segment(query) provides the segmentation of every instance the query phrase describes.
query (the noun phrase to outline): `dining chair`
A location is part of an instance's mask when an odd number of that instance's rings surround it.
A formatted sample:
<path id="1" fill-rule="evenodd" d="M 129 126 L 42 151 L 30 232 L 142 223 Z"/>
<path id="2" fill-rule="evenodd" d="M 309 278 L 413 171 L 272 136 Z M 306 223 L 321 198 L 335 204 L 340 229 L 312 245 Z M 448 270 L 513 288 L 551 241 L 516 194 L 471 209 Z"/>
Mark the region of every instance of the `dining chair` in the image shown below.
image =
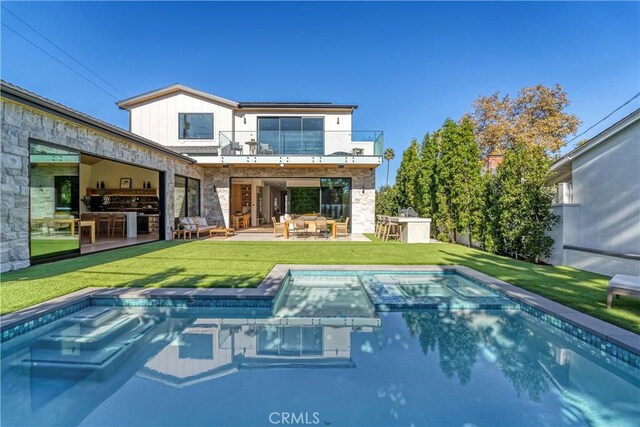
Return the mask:
<path id="1" fill-rule="evenodd" d="M 327 219 L 324 217 L 318 217 L 315 221 L 315 238 L 317 239 L 319 235 L 324 234 L 327 239 L 329 235 Z"/>
<path id="2" fill-rule="evenodd" d="M 302 234 L 306 237 L 306 225 L 305 220 L 299 217 L 294 220 L 293 221 L 293 231 L 295 235 L 299 238 Z"/>

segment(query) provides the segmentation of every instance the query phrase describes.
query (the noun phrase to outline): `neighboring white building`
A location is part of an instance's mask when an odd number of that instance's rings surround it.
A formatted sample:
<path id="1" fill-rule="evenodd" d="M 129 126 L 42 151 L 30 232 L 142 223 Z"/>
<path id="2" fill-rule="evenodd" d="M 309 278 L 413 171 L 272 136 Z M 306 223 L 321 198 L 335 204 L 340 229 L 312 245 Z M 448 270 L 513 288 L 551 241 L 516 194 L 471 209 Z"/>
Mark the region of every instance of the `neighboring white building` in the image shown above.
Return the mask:
<path id="1" fill-rule="evenodd" d="M 617 273 L 640 275 L 640 109 L 631 114 L 553 163 L 550 183 L 557 185 L 558 191 L 553 210 L 561 219 L 550 234 L 555 240 L 553 251 L 547 262 L 556 265 L 566 265 L 611 276 Z"/>
<path id="2" fill-rule="evenodd" d="M 252 227 L 267 223 L 278 214 L 311 212 L 342 219 L 351 218 L 352 232 L 373 232 L 375 203 L 375 169 L 381 162 L 383 136 L 381 131 L 352 131 L 352 115 L 357 105 L 339 105 L 330 103 L 238 102 L 219 97 L 181 85 L 176 84 L 118 102 L 117 106 L 130 112 L 130 131 L 188 156 L 205 169 L 204 197 L 215 197 L 216 201 L 203 203 L 206 217 L 231 225 L 233 214 L 250 211 Z"/>

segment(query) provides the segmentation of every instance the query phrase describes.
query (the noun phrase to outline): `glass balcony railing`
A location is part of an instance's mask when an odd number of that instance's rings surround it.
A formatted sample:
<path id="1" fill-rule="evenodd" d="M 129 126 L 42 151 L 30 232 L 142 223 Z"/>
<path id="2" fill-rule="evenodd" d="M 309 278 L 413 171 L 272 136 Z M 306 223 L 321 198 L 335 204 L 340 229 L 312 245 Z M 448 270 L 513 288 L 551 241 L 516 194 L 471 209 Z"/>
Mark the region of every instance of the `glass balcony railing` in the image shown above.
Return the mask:
<path id="1" fill-rule="evenodd" d="M 354 155 L 381 156 L 383 149 L 383 131 L 306 131 L 219 131 L 219 155 L 258 155 L 262 156 L 277 155 L 304 155 L 308 156 L 327 155 Z"/>

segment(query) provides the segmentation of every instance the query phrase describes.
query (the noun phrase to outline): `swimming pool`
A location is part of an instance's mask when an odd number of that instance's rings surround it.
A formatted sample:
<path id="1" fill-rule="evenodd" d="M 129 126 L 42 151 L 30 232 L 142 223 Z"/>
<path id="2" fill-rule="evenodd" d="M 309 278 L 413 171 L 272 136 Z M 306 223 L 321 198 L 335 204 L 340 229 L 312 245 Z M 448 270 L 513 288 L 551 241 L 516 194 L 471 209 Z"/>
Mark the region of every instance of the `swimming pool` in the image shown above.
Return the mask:
<path id="1" fill-rule="evenodd" d="M 635 426 L 640 418 L 640 374 L 632 364 L 617 362 L 575 336 L 513 305 L 513 301 L 462 275 L 446 274 L 361 271 L 355 272 L 296 272 L 289 274 L 268 311 L 262 305 L 194 307 L 188 300 L 162 307 L 138 306 L 138 302 L 104 298 L 54 321 L 6 341 L 2 346 L 1 425 L 102 425 L 119 426 L 258 425 L 303 424 L 342 426 L 414 425 L 474 426 L 495 425 L 570 425 Z"/>

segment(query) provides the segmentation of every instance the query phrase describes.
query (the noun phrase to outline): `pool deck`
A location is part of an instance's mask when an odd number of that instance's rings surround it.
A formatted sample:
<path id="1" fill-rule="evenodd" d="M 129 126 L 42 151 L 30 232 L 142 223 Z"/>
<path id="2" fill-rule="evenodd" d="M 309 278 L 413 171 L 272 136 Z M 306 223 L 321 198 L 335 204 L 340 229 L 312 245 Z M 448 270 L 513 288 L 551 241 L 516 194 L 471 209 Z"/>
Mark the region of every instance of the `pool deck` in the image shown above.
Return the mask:
<path id="1" fill-rule="evenodd" d="M 273 299 L 278 291 L 289 270 L 340 271 L 353 271 L 362 270 L 366 271 L 413 272 L 457 272 L 477 280 L 494 289 L 552 316 L 586 331 L 633 353 L 640 356 L 640 335 L 631 332 L 530 292 L 467 267 L 454 265 L 446 266 L 376 265 L 323 265 L 277 264 L 256 288 L 100 288 L 96 287 L 86 288 L 0 317 L 0 330 L 5 330 L 25 323 L 54 311 L 80 302 L 98 298 L 168 298 L 191 299 L 207 298 L 236 299 Z"/>

